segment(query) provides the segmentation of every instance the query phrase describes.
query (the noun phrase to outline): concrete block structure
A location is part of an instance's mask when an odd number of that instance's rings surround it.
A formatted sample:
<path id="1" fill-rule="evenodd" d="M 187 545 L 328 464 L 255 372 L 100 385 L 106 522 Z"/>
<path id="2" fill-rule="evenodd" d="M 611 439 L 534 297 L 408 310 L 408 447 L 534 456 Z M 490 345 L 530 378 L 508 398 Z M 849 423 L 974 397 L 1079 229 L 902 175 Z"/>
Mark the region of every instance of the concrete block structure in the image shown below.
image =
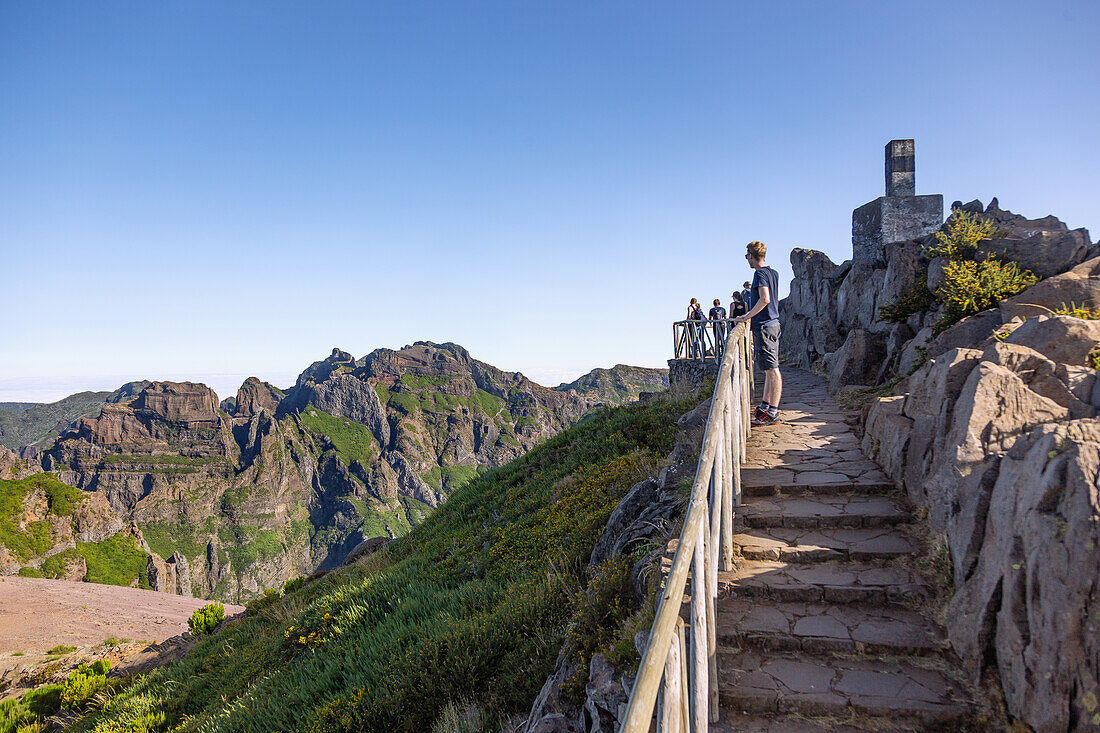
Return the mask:
<path id="1" fill-rule="evenodd" d="M 871 266 L 886 266 L 886 245 L 895 242 L 909 241 L 932 233 L 943 224 L 943 198 L 941 194 L 919 196 L 915 194 L 915 140 L 891 140 L 885 148 L 885 166 L 886 194 L 854 210 L 852 224 L 853 261 L 867 261 Z"/>

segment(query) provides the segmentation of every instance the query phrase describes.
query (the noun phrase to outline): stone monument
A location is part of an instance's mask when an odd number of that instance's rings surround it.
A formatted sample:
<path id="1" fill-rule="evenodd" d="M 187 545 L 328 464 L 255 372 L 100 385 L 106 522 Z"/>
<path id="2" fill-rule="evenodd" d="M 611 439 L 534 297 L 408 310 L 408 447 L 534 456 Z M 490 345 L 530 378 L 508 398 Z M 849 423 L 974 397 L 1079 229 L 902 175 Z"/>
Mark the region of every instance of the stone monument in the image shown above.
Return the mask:
<path id="1" fill-rule="evenodd" d="M 911 240 L 934 232 L 943 224 L 943 196 L 940 194 L 917 196 L 915 184 L 915 147 L 913 139 L 891 140 L 885 147 L 885 166 L 886 194 L 854 210 L 852 222 L 853 261 L 866 261 L 874 267 L 886 265 L 886 244 Z"/>

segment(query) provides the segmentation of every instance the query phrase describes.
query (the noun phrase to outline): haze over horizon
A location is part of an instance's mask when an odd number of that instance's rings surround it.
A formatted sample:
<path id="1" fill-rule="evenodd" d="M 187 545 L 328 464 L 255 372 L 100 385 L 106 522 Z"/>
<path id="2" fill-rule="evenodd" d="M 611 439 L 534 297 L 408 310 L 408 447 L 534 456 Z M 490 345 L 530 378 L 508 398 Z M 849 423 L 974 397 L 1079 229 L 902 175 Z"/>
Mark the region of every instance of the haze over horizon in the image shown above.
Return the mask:
<path id="1" fill-rule="evenodd" d="M 335 345 L 357 356 L 422 340 L 461 343 L 474 357 L 550 386 L 616 363 L 661 367 L 669 356 L 670 323 L 683 316 L 689 297 L 724 299 L 750 275 L 742 256 L 745 241 L 762 239 L 787 291 L 791 247 L 819 248 L 838 263 L 850 257 L 851 210 L 883 193 L 883 145 L 892 138 L 915 138 L 918 193 L 943 193 L 945 201 L 999 198 L 1001 206 L 1034 218 L 1051 213 L 1100 237 L 1100 141 L 1092 130 L 1100 112 L 1100 63 L 1092 52 L 1100 5 L 1079 3 L 792 3 L 779 8 L 706 3 L 510 4 L 326 4 L 322 9 L 284 2 L 152 6 L 129 2 L 4 3 L 0 18 L 0 401 L 51 401 L 83 389 L 112 389 L 138 378 L 204 381 L 225 398 L 250 374 L 284 387 Z"/>

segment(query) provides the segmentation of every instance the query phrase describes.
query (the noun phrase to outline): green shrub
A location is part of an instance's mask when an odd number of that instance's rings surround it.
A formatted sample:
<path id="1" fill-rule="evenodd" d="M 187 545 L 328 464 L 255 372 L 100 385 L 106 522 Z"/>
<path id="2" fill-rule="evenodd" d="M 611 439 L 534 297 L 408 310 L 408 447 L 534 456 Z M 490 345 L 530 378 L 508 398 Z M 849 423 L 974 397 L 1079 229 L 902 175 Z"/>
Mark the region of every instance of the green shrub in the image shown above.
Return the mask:
<path id="1" fill-rule="evenodd" d="M 26 733 L 30 731 L 44 730 L 44 722 L 46 718 L 57 713 L 59 709 L 62 685 L 46 685 L 27 692 L 19 697 L 0 702 L 0 733 Z"/>
<path id="2" fill-rule="evenodd" d="M 39 569 L 31 567 L 22 567 L 18 572 L 19 577 L 38 578 L 45 578 L 43 572 Z"/>
<path id="3" fill-rule="evenodd" d="M 303 576 L 296 576 L 296 577 L 289 579 L 284 583 L 283 594 L 287 595 L 301 588 L 304 582 Z"/>
<path id="4" fill-rule="evenodd" d="M 953 261 L 961 261 L 973 257 L 980 242 L 1002 236 L 1003 232 L 994 222 L 976 213 L 957 210 L 949 218 L 944 228 L 934 234 L 936 242 L 925 249 L 925 255 L 928 259 L 944 255 Z"/>
<path id="5" fill-rule="evenodd" d="M 70 653 L 76 650 L 77 646 L 65 645 L 58 645 L 47 651 L 48 655 L 58 656 Z"/>
<path id="6" fill-rule="evenodd" d="M 192 633 L 197 636 L 210 634 L 224 618 L 224 606 L 220 603 L 216 601 L 204 606 L 194 611 L 188 622 Z"/>
<path id="7" fill-rule="evenodd" d="M 932 327 L 935 334 L 939 334 L 963 318 L 994 307 L 1002 300 L 1017 294 L 1038 282 L 1039 278 L 1028 270 L 1021 270 L 1015 262 L 1003 263 L 991 256 L 980 262 L 967 261 L 949 262 L 945 268 L 945 283 L 938 289 L 938 294 L 944 305 L 943 317 Z"/>
<path id="8" fill-rule="evenodd" d="M 1088 365 L 1095 370 L 1100 370 L 1100 347 L 1094 347 L 1087 356 Z"/>
<path id="9" fill-rule="evenodd" d="M 54 579 L 62 578 L 70 562 L 81 556 L 75 548 L 69 548 L 59 553 L 52 555 L 43 562 L 41 569 L 44 577 Z"/>
<path id="10" fill-rule="evenodd" d="M 60 705 L 62 709 L 73 710 L 81 708 L 95 695 L 108 687 L 109 683 L 105 675 L 111 665 L 106 659 L 100 659 L 91 665 L 81 664 L 77 669 L 72 671 L 64 684 L 60 694 Z"/>

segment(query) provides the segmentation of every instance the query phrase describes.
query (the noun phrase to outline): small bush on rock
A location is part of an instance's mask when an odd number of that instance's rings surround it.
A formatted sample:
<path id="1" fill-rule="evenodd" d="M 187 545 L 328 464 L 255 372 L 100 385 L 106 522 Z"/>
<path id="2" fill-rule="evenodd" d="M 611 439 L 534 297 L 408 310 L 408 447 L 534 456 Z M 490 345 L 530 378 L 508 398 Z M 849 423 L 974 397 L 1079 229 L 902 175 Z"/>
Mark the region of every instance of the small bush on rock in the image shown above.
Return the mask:
<path id="1" fill-rule="evenodd" d="M 214 630 L 224 617 L 224 606 L 220 603 L 215 601 L 202 607 L 194 612 L 188 622 L 192 633 L 198 636 L 209 634 Z"/>
<path id="2" fill-rule="evenodd" d="M 1017 294 L 1038 282 L 1039 278 L 1029 270 L 1022 270 L 1015 262 L 1001 262 L 991 256 L 981 262 L 965 261 L 947 263 L 944 269 L 945 281 L 937 292 L 944 305 L 944 314 L 932 329 L 937 335 L 967 316 L 995 307 L 1002 300 Z"/>
<path id="3" fill-rule="evenodd" d="M 995 223 L 977 214 L 964 211 L 955 211 L 948 220 L 944 229 L 934 233 L 936 242 L 925 249 L 925 256 L 929 258 L 944 256 L 953 261 L 960 261 L 972 258 L 976 252 L 977 246 L 981 241 L 1001 236 L 1004 232 Z"/>
<path id="4" fill-rule="evenodd" d="M 935 296 L 929 291 L 927 281 L 927 268 L 925 267 L 919 272 L 911 289 L 900 297 L 895 303 L 880 307 L 878 315 L 879 319 L 892 323 L 903 323 L 913 314 L 925 311 L 932 307 L 936 301 Z"/>

